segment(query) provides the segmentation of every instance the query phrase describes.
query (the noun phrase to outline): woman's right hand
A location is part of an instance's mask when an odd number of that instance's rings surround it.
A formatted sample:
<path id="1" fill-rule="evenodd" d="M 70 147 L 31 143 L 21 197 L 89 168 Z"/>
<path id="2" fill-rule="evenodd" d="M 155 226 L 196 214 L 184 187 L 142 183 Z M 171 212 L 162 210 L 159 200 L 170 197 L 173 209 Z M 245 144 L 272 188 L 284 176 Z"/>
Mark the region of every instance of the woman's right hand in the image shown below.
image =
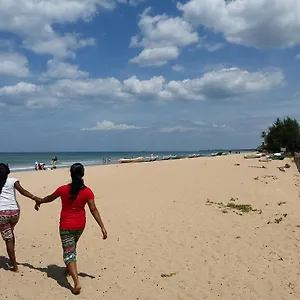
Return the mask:
<path id="1" fill-rule="evenodd" d="M 105 228 L 100 229 L 102 230 L 103 238 L 103 240 L 106 240 L 107 238 L 107 232 Z"/>

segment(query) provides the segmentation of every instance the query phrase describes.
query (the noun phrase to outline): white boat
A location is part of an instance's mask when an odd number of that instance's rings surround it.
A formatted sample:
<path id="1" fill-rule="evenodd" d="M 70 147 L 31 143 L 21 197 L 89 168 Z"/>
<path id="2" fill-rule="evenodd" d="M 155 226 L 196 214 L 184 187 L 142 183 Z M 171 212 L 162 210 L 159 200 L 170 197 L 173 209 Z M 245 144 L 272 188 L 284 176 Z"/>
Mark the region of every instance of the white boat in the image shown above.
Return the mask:
<path id="1" fill-rule="evenodd" d="M 118 163 L 131 163 L 135 160 L 134 159 L 122 158 L 124 159 L 120 159 L 119 158 Z"/>
<path id="2" fill-rule="evenodd" d="M 254 159 L 261 158 L 263 155 L 260 153 L 252 153 L 244 155 L 244 158 L 247 159 Z"/>
<path id="3" fill-rule="evenodd" d="M 164 156 L 160 159 L 163 160 L 167 160 L 171 159 L 172 156 L 170 155 L 166 156 Z"/>
<path id="4" fill-rule="evenodd" d="M 140 157 L 133 159 L 133 162 L 145 162 L 147 158 L 145 157 Z"/>

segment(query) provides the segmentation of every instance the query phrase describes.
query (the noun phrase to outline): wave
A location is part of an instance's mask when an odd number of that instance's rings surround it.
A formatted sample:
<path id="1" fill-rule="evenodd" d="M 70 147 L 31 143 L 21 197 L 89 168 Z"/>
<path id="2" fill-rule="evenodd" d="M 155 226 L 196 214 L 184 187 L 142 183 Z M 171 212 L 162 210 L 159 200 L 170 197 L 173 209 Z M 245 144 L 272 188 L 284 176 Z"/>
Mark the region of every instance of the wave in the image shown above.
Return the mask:
<path id="1" fill-rule="evenodd" d="M 103 165 L 103 161 L 101 160 L 77 160 L 75 161 L 64 161 L 60 162 L 57 164 L 57 168 L 68 168 L 75 163 L 81 162 L 84 166 L 92 166 Z M 35 166 L 26 164 L 27 165 L 22 164 L 18 165 L 10 165 L 10 168 L 11 172 L 16 172 L 31 171 L 35 170 Z M 117 162 L 117 159 L 112 159 L 110 163 L 113 164 Z M 51 169 L 52 166 L 49 164 L 50 165 L 45 165 L 46 169 Z"/>

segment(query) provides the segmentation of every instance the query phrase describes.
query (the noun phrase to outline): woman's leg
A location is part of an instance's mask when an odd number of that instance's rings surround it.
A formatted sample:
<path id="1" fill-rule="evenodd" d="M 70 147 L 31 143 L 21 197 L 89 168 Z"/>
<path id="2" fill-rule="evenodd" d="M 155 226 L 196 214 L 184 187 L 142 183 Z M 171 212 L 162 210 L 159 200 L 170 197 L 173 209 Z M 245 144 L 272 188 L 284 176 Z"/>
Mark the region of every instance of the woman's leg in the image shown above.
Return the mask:
<path id="1" fill-rule="evenodd" d="M 12 266 L 9 270 L 16 272 L 18 271 L 18 267 L 16 258 L 15 249 L 15 243 L 14 228 L 18 222 L 19 218 L 19 212 L 6 212 L 1 215 L 1 217 L 5 216 L 6 217 L 8 222 L 5 224 L 2 222 L 0 225 L 1 233 L 2 237 L 6 244 L 7 253 L 9 257 Z"/>
<path id="2" fill-rule="evenodd" d="M 66 273 L 71 276 L 74 282 L 74 288 L 73 293 L 75 294 L 79 294 L 81 290 L 81 287 L 78 275 L 77 266 L 76 259 L 77 261 L 77 256 L 76 249 L 77 243 L 83 231 L 82 229 L 81 231 L 75 230 L 70 230 L 66 231 L 60 231 L 61 240 L 62 242 L 63 252 L 63 256 L 66 267 L 67 268 Z"/>

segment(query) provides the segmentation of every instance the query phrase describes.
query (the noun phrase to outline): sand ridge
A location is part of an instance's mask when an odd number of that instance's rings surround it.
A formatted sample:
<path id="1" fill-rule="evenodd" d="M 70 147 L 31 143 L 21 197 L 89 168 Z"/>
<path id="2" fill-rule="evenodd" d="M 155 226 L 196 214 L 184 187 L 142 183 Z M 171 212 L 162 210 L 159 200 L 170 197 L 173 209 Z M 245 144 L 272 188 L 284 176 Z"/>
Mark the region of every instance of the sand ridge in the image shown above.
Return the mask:
<path id="1" fill-rule="evenodd" d="M 290 160 L 262 163 L 257 160 L 246 160 L 240 155 L 224 156 L 138 164 L 89 167 L 86 171 L 86 184 L 93 189 L 102 216 L 108 231 L 108 241 L 103 241 L 100 229 L 88 213 L 88 224 L 79 244 L 78 263 L 83 289 L 79 299 L 139 299 L 143 300 L 162 299 L 194 300 L 203 299 L 265 299 L 300 299 L 299 272 L 300 199 L 299 184 L 300 178 L 295 166 Z M 72 299 L 73 297 L 63 276 L 63 264 L 58 229 L 60 201 L 43 207 L 40 212 L 34 211 L 32 201 L 18 196 L 22 211 L 20 221 L 16 230 L 17 240 L 17 255 L 20 266 L 20 274 L 13 274 L 3 269 L 4 244 L 0 242 L 0 299 Z M 69 180 L 68 169 L 49 172 L 32 172 L 11 174 L 19 179 L 24 186 L 39 196 L 44 196 Z M 230 209 L 224 214 L 222 205 L 207 205 L 207 200 L 218 203 L 248 204 L 258 210 L 240 214 L 240 210 Z M 288 162 L 292 167 L 281 173 L 278 167 Z M 173 276 L 161 277 L 174 272 Z"/>

